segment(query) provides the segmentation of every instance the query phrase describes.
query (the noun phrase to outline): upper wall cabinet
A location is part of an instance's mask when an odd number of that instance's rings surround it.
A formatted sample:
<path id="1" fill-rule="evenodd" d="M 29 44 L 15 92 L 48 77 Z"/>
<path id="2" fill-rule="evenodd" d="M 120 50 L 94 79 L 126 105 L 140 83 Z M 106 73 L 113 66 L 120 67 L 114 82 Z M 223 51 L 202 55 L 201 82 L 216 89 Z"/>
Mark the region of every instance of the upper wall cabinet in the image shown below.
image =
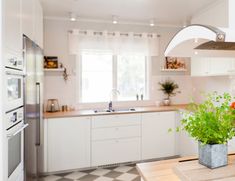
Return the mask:
<path id="1" fill-rule="evenodd" d="M 22 28 L 23 34 L 30 38 L 32 40 L 34 40 L 34 24 L 33 26 L 34 22 L 34 5 L 35 0 L 22 0 Z"/>
<path id="2" fill-rule="evenodd" d="M 22 28 L 23 34 L 30 38 L 32 40 L 42 48 L 43 46 L 43 13 L 41 5 L 39 0 L 22 0 Z"/>
<path id="3" fill-rule="evenodd" d="M 217 76 L 226 75 L 230 75 L 235 72 L 235 58 L 214 58 L 204 57 L 202 58 L 192 58 L 191 61 L 191 75 L 194 76 Z"/>
<path id="4" fill-rule="evenodd" d="M 8 54 L 10 53 L 13 56 L 17 57 L 21 57 L 22 55 L 22 40 L 21 17 L 21 0 L 5 0 L 4 3 L 4 12 L 5 10 L 4 17 L 4 27 L 5 33 L 4 40 L 6 49 Z"/>
<path id="5" fill-rule="evenodd" d="M 36 0 L 35 3 L 35 15 L 34 19 L 35 17 L 34 24 L 34 36 L 35 36 L 34 38 L 36 43 L 42 48 L 43 48 L 43 10 L 41 4 L 39 0 Z"/>

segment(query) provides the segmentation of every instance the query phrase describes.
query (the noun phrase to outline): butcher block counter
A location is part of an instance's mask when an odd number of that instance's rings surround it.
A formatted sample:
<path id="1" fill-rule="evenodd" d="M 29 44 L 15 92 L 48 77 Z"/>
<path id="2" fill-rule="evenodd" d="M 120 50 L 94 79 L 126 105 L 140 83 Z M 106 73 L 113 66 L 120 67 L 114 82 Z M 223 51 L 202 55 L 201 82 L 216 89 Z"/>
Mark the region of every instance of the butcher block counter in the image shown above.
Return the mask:
<path id="1" fill-rule="evenodd" d="M 50 113 L 46 112 L 44 113 L 44 117 L 45 119 L 50 118 L 57 118 L 70 117 L 89 116 L 103 115 L 122 114 L 129 114 L 138 113 L 157 112 L 172 111 L 176 111 L 181 109 L 185 109 L 187 106 L 187 104 L 178 104 L 180 105 L 162 106 L 152 106 L 140 107 L 136 107 L 135 106 L 134 111 L 127 111 L 127 110 L 112 112 L 99 112 L 95 113 L 94 110 L 80 110 L 72 111 L 60 112 Z M 122 110 L 121 108 L 120 110 Z"/>
<path id="2" fill-rule="evenodd" d="M 235 181 L 235 156 L 234 154 L 230 154 L 228 158 L 228 164 L 227 166 L 215 169 L 210 169 L 198 163 L 198 160 L 194 157 L 186 157 L 175 159 L 166 160 L 147 163 L 143 163 L 137 164 L 137 168 L 142 178 L 142 181 Z"/>

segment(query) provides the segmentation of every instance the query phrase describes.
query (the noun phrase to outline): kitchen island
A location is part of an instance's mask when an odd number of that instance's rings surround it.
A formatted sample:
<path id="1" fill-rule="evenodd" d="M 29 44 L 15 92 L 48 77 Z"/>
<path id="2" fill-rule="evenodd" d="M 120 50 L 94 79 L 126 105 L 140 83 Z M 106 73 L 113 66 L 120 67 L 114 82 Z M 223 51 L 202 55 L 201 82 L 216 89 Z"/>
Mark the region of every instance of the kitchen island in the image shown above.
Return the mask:
<path id="1" fill-rule="evenodd" d="M 235 159 L 235 155 L 233 154 L 229 154 L 228 160 L 228 164 L 227 166 L 215 169 L 209 169 L 204 166 L 199 164 L 197 158 L 192 156 L 193 157 L 186 157 L 174 159 L 158 161 L 154 162 L 144 163 L 137 164 L 137 168 L 141 176 L 142 180 L 143 181 L 199 181 L 210 181 L 214 180 L 219 181 L 230 181 L 235 180 L 235 163 L 234 165 Z"/>

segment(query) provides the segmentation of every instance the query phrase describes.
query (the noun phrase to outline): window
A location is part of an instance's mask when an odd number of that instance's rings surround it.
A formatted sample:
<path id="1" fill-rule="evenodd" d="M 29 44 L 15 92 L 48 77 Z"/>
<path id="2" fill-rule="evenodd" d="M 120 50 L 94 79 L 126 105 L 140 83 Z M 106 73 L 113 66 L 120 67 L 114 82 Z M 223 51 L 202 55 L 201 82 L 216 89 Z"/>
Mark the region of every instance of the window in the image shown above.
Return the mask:
<path id="1" fill-rule="evenodd" d="M 81 57 L 79 69 L 80 74 L 79 79 L 80 83 L 79 94 L 79 102 L 83 103 L 100 102 L 106 102 L 112 100 L 112 90 L 118 90 L 119 94 L 113 97 L 116 101 L 132 101 L 136 100 L 136 95 L 139 94 L 139 99 L 141 99 L 141 94 L 143 95 L 143 99 L 148 99 L 147 88 L 147 58 L 144 56 L 131 55 L 126 55 L 116 56 L 111 53 L 103 52 L 86 52 L 81 54 Z"/>
<path id="2" fill-rule="evenodd" d="M 117 63 L 117 89 L 118 89 L 120 93 L 119 100 L 136 100 L 136 94 L 140 94 L 138 95 L 141 96 L 141 93 L 145 98 L 146 94 L 146 60 L 145 56 L 118 56 Z"/>

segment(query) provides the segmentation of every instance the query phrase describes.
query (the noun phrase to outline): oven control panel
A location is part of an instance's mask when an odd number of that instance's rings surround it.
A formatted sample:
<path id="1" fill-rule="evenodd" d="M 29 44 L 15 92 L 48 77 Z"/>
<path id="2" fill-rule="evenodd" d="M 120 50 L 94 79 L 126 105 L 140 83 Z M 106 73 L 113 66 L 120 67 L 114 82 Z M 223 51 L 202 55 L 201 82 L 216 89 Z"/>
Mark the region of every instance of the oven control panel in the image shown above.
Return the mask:
<path id="1" fill-rule="evenodd" d="M 24 119 L 24 110 L 22 106 L 21 108 L 19 108 L 10 112 L 9 111 L 6 115 L 6 121 L 7 125 L 6 129 L 10 128 L 11 127 Z"/>

